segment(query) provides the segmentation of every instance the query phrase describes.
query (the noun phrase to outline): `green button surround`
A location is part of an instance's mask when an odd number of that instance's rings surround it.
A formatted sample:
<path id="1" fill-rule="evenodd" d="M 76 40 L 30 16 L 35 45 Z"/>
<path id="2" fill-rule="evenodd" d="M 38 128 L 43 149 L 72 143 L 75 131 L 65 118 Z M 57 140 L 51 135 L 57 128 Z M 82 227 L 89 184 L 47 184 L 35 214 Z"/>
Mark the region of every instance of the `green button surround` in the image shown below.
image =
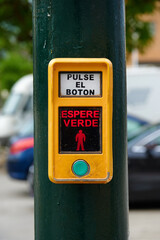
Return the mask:
<path id="1" fill-rule="evenodd" d="M 88 174 L 90 169 L 89 165 L 86 161 L 82 160 L 76 160 L 73 164 L 72 166 L 72 170 L 75 175 L 79 177 L 82 177 Z"/>

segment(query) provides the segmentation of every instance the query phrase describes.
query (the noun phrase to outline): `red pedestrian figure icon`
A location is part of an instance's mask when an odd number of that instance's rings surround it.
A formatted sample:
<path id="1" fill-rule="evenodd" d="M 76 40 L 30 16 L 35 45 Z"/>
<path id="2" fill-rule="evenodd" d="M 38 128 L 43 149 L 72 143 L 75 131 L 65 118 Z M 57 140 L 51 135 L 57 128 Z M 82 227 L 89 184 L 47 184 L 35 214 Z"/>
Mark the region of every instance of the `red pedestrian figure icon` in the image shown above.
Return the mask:
<path id="1" fill-rule="evenodd" d="M 82 152 L 83 150 L 84 152 L 84 142 L 86 141 L 86 137 L 84 133 L 83 134 L 82 130 L 79 130 L 79 133 L 76 134 L 76 138 L 75 139 L 77 143 L 77 147 L 76 151 L 79 151 L 81 147 Z"/>

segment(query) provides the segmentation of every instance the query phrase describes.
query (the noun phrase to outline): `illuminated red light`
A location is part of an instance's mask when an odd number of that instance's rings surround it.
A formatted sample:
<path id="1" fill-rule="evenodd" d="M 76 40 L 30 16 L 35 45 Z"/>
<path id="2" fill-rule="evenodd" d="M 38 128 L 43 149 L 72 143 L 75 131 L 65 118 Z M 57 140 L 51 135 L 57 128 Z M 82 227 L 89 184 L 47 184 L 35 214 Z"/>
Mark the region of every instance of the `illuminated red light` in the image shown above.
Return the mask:
<path id="1" fill-rule="evenodd" d="M 61 112 L 61 116 L 65 125 L 65 127 L 99 127 L 100 110 L 64 110 Z"/>
<path id="2" fill-rule="evenodd" d="M 83 118 L 99 118 L 100 116 L 99 114 L 99 110 L 63 110 L 61 113 L 62 118 L 78 118 L 76 117 Z"/>
<path id="3" fill-rule="evenodd" d="M 98 124 L 98 119 L 90 119 L 92 120 L 88 119 L 71 119 L 65 120 L 65 119 L 63 120 L 66 127 L 70 126 L 73 127 L 96 127 L 100 126 Z"/>

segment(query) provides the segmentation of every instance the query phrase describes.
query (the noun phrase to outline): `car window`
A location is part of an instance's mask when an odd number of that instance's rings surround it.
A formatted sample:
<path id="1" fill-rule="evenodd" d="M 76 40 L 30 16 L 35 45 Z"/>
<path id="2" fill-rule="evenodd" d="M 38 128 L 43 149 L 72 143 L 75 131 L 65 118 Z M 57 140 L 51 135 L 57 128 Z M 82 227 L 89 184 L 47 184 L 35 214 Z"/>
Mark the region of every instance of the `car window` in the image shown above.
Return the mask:
<path id="1" fill-rule="evenodd" d="M 155 140 L 155 142 L 160 140 L 160 129 L 157 130 L 147 135 L 138 142 L 137 143 L 136 145 L 140 146 L 144 145 L 143 146 L 151 145 L 150 144 L 154 143 Z"/>
<path id="2" fill-rule="evenodd" d="M 26 111 L 24 112 L 28 111 L 32 111 L 33 109 L 33 97 L 31 96 L 29 96 L 27 101 L 24 107 L 23 106 L 23 111 Z"/>
<path id="3" fill-rule="evenodd" d="M 27 122 L 19 132 L 20 137 L 21 136 L 24 136 L 33 135 L 34 128 L 33 121 L 34 120 L 29 120 L 31 121 Z"/>
<path id="4" fill-rule="evenodd" d="M 148 147 L 148 145 L 152 145 L 159 146 L 160 144 L 160 136 L 157 137 L 147 144 Z"/>
<path id="5" fill-rule="evenodd" d="M 21 106 L 21 100 L 23 96 L 22 94 L 12 93 L 11 93 L 9 97 L 5 103 L 1 113 L 5 115 L 10 115 L 15 113 L 19 111 L 19 107 Z"/>
<path id="6" fill-rule="evenodd" d="M 127 129 L 128 133 L 129 133 L 139 128 L 140 127 L 140 123 L 137 121 L 129 119 L 127 119 Z"/>
<path id="7" fill-rule="evenodd" d="M 154 132 L 152 131 L 157 130 L 157 127 L 149 124 L 145 125 L 138 126 L 140 127 L 138 128 L 133 131 L 128 132 L 128 141 L 135 139 L 137 139 L 139 136 L 141 140 L 142 139 L 147 135 L 146 133 L 150 134 L 150 132 Z M 145 136 L 142 136 L 143 135 Z"/>

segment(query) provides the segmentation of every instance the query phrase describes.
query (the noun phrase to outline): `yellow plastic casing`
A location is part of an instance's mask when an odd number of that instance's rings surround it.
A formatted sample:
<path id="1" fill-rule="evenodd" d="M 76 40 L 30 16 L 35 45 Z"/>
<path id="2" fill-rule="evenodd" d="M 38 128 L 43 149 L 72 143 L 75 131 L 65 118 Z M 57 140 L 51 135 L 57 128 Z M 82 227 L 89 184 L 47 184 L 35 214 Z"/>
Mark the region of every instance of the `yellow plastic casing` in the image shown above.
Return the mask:
<path id="1" fill-rule="evenodd" d="M 104 183 L 108 183 L 113 178 L 113 167 L 112 144 L 112 119 L 113 97 L 113 76 L 112 63 L 108 59 L 102 58 L 58 58 L 50 61 L 48 69 L 48 160 L 48 172 L 50 181 L 57 183 Z M 89 153 L 63 154 L 59 153 L 59 107 L 102 107 L 102 153 L 98 154 Z M 102 97 L 59 97 L 59 72 L 102 72 Z M 82 177 L 75 176 L 72 171 L 72 164 L 79 159 L 83 159 L 89 164 L 90 168 L 89 174 Z"/>

